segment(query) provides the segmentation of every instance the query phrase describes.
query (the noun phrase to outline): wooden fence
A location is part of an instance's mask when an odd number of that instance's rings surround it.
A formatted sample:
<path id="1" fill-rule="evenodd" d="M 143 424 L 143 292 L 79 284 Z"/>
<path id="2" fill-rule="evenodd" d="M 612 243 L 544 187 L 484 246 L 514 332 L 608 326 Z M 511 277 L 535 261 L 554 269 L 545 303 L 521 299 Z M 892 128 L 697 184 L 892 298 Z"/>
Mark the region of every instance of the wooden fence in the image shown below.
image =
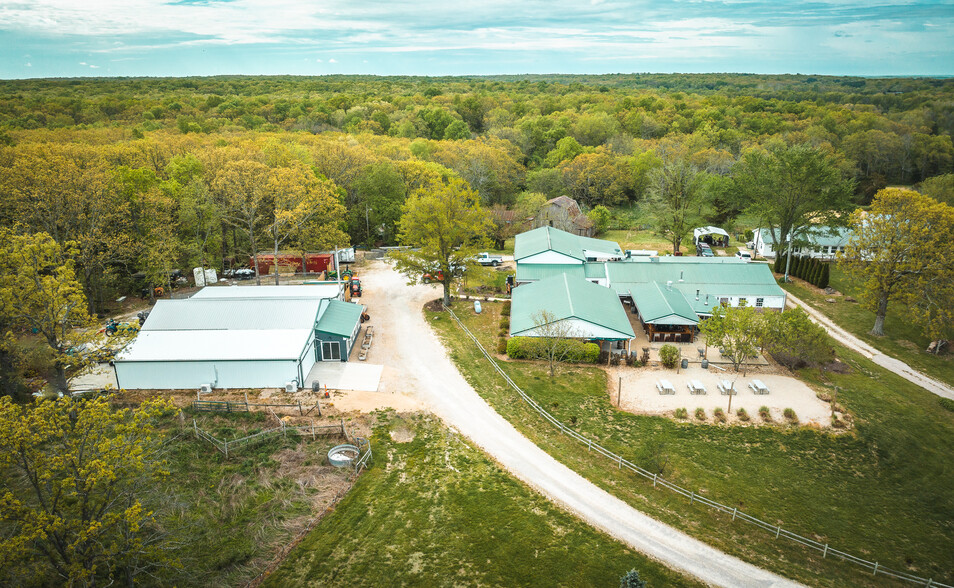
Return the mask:
<path id="1" fill-rule="evenodd" d="M 757 526 L 779 538 L 790 540 L 821 553 L 824 558 L 832 558 L 864 568 L 874 575 L 880 575 L 928 587 L 954 588 L 954 586 L 937 582 L 930 578 L 925 578 L 906 572 L 882 566 L 879 562 L 872 562 L 834 548 L 827 544 L 805 537 L 784 529 L 779 525 L 768 523 L 741 511 L 735 507 L 727 506 L 676 485 L 649 471 L 638 466 L 580 434 L 557 419 L 513 382 L 482 345 L 449 307 L 444 308 L 468 337 L 472 340 L 494 369 L 527 404 L 562 433 L 587 446 L 588 450 L 601 454 L 620 469 L 624 468 L 653 482 L 653 488 L 664 488 L 688 498 L 691 504 L 699 503 L 731 516 L 733 522 L 737 520 Z"/>
<path id="2" fill-rule="evenodd" d="M 285 436 L 288 431 L 294 431 L 302 435 L 310 434 L 314 440 L 319 435 L 338 433 L 344 437 L 349 438 L 342 419 L 339 425 L 327 425 L 287 426 L 282 422 L 280 426 L 263 430 L 248 436 L 232 440 L 220 440 L 198 427 L 197 422 L 193 418 L 194 433 L 197 438 L 207 441 L 224 454 L 228 458 L 238 448 L 243 448 L 255 443 L 280 435 Z"/>

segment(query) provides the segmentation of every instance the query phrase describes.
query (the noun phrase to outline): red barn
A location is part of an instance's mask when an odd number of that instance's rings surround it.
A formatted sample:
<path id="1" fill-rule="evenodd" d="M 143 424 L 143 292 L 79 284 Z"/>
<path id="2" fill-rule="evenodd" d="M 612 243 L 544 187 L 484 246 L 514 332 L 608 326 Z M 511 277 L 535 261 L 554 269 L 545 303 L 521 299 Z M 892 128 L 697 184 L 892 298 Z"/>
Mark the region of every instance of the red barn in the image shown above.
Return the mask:
<path id="1" fill-rule="evenodd" d="M 333 254 L 305 253 L 305 264 L 309 273 L 319 273 L 328 269 L 332 262 Z M 282 271 L 288 271 L 294 268 L 294 273 L 303 273 L 302 257 L 301 253 L 278 253 L 277 262 Z M 275 253 L 259 253 L 258 258 L 258 268 L 261 275 L 273 274 L 276 261 Z M 255 266 L 255 259 L 250 257 L 249 265 L 253 270 Z"/>

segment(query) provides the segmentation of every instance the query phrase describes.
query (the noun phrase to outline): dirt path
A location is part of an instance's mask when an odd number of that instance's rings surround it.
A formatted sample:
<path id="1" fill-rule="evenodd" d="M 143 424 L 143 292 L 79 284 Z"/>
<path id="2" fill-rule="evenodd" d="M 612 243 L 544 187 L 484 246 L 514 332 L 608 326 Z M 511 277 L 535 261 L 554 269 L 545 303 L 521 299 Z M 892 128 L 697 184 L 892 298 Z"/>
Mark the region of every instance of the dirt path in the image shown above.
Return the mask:
<path id="1" fill-rule="evenodd" d="M 432 286 L 407 286 L 404 279 L 382 262 L 376 262 L 362 274 L 365 296 L 362 300 L 377 317 L 375 331 L 381 348 L 386 348 L 388 357 L 382 380 L 382 391 L 402 393 L 418 398 L 447 424 L 473 441 L 514 475 L 578 517 L 632 547 L 678 570 L 717 586 L 772 587 L 799 585 L 732 557 L 651 518 L 597 487 L 553 458 L 522 435 L 488 405 L 460 375 L 437 338 L 424 321 L 421 310 L 422 304 L 439 296 L 438 289 Z"/>
<path id="2" fill-rule="evenodd" d="M 807 312 L 813 321 L 825 328 L 833 338 L 848 348 L 861 354 L 877 364 L 915 384 L 939 396 L 954 400 L 954 389 L 946 384 L 915 370 L 904 362 L 889 356 L 853 335 L 837 325 L 829 318 L 792 294 L 787 292 L 787 298 L 790 304 L 797 305 Z"/>

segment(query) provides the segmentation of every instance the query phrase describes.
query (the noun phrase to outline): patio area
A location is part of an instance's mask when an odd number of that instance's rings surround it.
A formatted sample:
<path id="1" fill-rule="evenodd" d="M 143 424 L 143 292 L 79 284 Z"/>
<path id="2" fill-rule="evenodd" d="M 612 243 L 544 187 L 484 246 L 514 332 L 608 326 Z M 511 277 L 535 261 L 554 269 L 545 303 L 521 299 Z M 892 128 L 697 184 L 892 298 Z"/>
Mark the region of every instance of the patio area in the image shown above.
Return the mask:
<path id="1" fill-rule="evenodd" d="M 636 336 L 630 343 L 630 350 L 640 356 L 644 348 L 648 348 L 650 365 L 659 365 L 659 349 L 666 344 L 673 345 L 679 349 L 683 359 L 687 359 L 690 364 L 701 364 L 703 359 L 707 359 L 709 363 L 723 368 L 728 366 L 731 371 L 732 362 L 727 358 L 723 357 L 717 348 L 712 347 L 706 348 L 705 337 L 698 333 L 692 343 L 674 342 L 651 342 L 640 321 L 639 316 L 627 309 L 627 317 Z M 745 365 L 754 367 L 770 365 L 762 354 L 756 358 L 747 360 Z"/>
<path id="2" fill-rule="evenodd" d="M 739 422 L 735 412 L 741 407 L 746 410 L 753 424 L 761 424 L 758 412 L 761 406 L 769 406 L 774 422 L 786 422 L 782 412 L 787 408 L 793 408 L 801 424 L 814 423 L 826 428 L 831 425 L 831 405 L 819 399 L 814 390 L 796 378 L 764 371 L 751 372 L 745 376 L 740 372 L 704 369 L 697 365 L 685 369 L 675 370 L 646 368 L 617 370 L 617 374 L 610 373 L 611 387 L 616 388 L 617 378 L 622 378 L 622 390 L 620 396 L 620 408 L 633 413 L 671 416 L 678 407 L 688 409 L 690 422 L 696 420 L 693 413 L 697 407 L 706 410 L 707 421 L 711 422 L 714 409 L 718 407 L 725 411 L 729 422 Z M 718 387 L 727 379 L 736 391 L 734 395 L 723 394 Z M 758 380 L 769 390 L 767 394 L 757 394 L 749 385 Z M 668 381 L 674 392 L 662 393 L 657 387 L 660 381 Z M 694 382 L 706 392 L 689 389 Z M 616 393 L 610 394 L 615 405 Z M 731 397 L 731 414 L 728 408 Z"/>

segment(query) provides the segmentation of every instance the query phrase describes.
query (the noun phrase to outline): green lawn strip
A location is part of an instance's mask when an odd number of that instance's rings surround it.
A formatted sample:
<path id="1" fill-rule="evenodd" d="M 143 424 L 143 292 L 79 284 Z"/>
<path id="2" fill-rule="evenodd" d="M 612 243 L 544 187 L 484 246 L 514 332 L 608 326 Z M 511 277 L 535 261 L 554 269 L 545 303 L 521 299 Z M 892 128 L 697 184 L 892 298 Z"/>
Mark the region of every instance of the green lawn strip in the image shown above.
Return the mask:
<path id="1" fill-rule="evenodd" d="M 800 428 L 698 425 L 616 411 L 607 397 L 604 371 L 587 367 L 563 367 L 551 382 L 543 365 L 526 362 L 500 362 L 514 381 L 564 423 L 643 467 L 659 470 L 667 479 L 771 523 L 889 567 L 950 583 L 954 569 L 954 471 L 946 455 L 954 442 L 954 413 L 941 409 L 938 398 L 849 352 L 839 350 L 842 359 L 854 368 L 850 375 L 826 374 L 830 382 L 843 388 L 837 399 L 856 416 L 855 432 L 838 436 Z M 446 314 L 426 313 L 428 320 L 444 340 L 465 377 L 491 405 L 538 445 L 595 483 L 650 514 L 739 557 L 814 585 L 884 585 L 885 578 L 874 579 L 859 568 L 822 559 L 820 553 L 787 541 L 776 541 L 772 534 L 695 505 L 676 494 L 652 489 L 652 483 L 614 468 L 611 462 L 559 433 L 522 402 L 500 377 L 493 377 L 486 360 Z M 482 316 L 460 307 L 459 315 L 488 349 L 495 349 L 499 304 L 485 304 Z M 817 384 L 818 372 L 804 372 L 803 378 Z M 687 395 L 686 407 L 691 413 L 695 407 Z"/>
<path id="2" fill-rule="evenodd" d="M 177 553 L 188 573 L 176 581 L 180 585 L 208 586 L 243 585 L 259 574 L 279 549 L 292 539 L 298 525 L 304 524 L 313 517 L 312 487 L 299 485 L 296 478 L 283 470 L 281 459 L 288 458 L 303 467 L 322 467 L 326 474 L 330 466 L 322 466 L 323 456 L 332 446 L 341 442 L 339 437 L 320 437 L 315 441 L 308 438 L 298 452 L 303 439 L 294 431 L 246 447 L 238 448 L 229 460 L 209 443 L 195 438 L 190 423 L 169 446 L 168 459 L 171 489 L 181 507 L 175 510 L 174 526 L 179 528 L 184 547 Z M 228 415 L 195 415 L 201 427 L 222 440 L 238 438 L 270 427 L 263 413 L 233 413 Z M 342 478 L 346 475 L 336 471 L 330 474 Z"/>
<path id="3" fill-rule="evenodd" d="M 471 295 L 497 297 L 510 296 L 506 294 L 506 277 L 513 274 L 514 270 L 510 268 L 489 266 L 487 267 L 478 266 L 470 269 L 461 280 L 463 291 Z"/>
<path id="4" fill-rule="evenodd" d="M 335 510 L 319 523 L 266 581 L 265 586 L 542 586 L 616 586 L 624 573 L 635 567 L 651 586 L 694 586 L 699 585 L 615 541 L 564 512 L 508 474 L 474 447 L 429 416 L 403 418 L 387 412 L 381 416 L 372 439 L 374 461 Z M 401 429 L 403 442 L 394 441 L 389 433 Z"/>
<path id="5" fill-rule="evenodd" d="M 842 297 L 832 297 L 806 287 L 798 281 L 781 286 L 824 314 L 844 329 L 888 355 L 905 362 L 913 368 L 947 383 L 954 383 L 954 353 L 946 353 L 939 356 L 924 352 L 930 342 L 922 333 L 920 327 L 911 321 L 906 306 L 893 300 L 889 305 L 884 327 L 886 335 L 880 338 L 869 334 L 875 320 L 874 312 L 862 308 L 860 303 L 848 302 Z M 849 283 L 843 272 L 833 265 L 831 271 L 831 287 L 849 296 L 860 299 L 861 291 Z M 837 302 L 831 303 L 826 300 L 830 298 Z"/>

